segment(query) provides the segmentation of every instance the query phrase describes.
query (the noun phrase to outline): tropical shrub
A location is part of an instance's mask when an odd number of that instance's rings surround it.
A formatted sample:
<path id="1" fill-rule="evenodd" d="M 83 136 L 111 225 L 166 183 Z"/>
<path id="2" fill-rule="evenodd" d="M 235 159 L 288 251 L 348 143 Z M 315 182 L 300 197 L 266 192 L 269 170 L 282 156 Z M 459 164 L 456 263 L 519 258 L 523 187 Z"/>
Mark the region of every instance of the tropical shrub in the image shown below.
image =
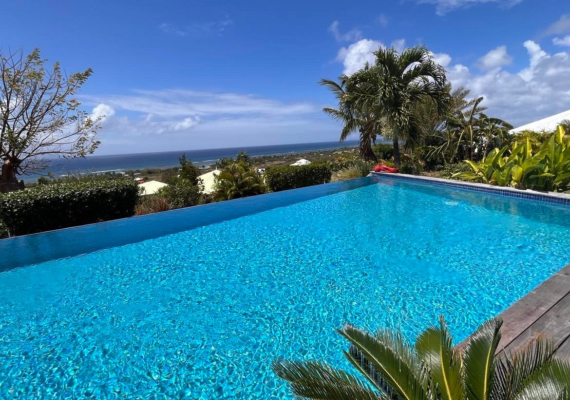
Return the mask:
<path id="1" fill-rule="evenodd" d="M 234 164 L 238 163 L 248 167 L 252 167 L 253 163 L 251 157 L 247 155 L 245 151 L 241 151 L 241 152 L 237 154 L 235 158 L 231 158 L 225 157 L 218 160 L 216 164 L 217 168 L 222 170 Z"/>
<path id="2" fill-rule="evenodd" d="M 8 193 L 0 196 L 0 218 L 12 236 L 70 227 L 79 225 L 133 216 L 139 195 L 137 183 L 129 179 L 96 179 L 86 181 L 41 185 L 22 191 Z"/>
<path id="3" fill-rule="evenodd" d="M 390 160 L 393 158 L 394 152 L 394 147 L 390 144 L 380 143 L 373 146 L 372 149 L 377 158 L 383 160 Z"/>
<path id="4" fill-rule="evenodd" d="M 8 238 L 10 235 L 10 234 L 7 227 L 6 226 L 1 220 L 0 222 L 0 239 Z"/>
<path id="5" fill-rule="evenodd" d="M 169 185 L 162 188 L 158 191 L 157 195 L 166 199 L 170 205 L 171 208 L 180 208 L 194 206 L 201 203 L 202 197 L 199 185 L 194 184 L 195 181 L 193 181 L 181 177 L 170 180 Z"/>
<path id="6" fill-rule="evenodd" d="M 167 198 L 157 195 L 150 195 L 146 196 L 141 196 L 141 199 L 135 210 L 135 215 L 144 215 L 159 212 L 167 211 L 171 209 L 170 203 Z"/>
<path id="7" fill-rule="evenodd" d="M 455 174 L 452 177 L 463 180 L 479 182 L 502 186 L 510 186 L 522 189 L 530 189 L 548 191 L 570 191 L 570 147 L 564 137 L 565 133 L 563 127 L 559 126 L 556 132 L 534 152 L 529 136 L 522 144 L 515 140 L 508 156 L 509 147 L 493 149 L 482 161 L 477 163 L 466 160 L 472 171 Z"/>
<path id="8" fill-rule="evenodd" d="M 312 164 L 304 166 L 289 166 L 277 167 L 269 169 L 265 172 L 265 180 L 270 190 L 274 192 L 285 190 L 298 188 L 330 182 L 332 174 L 330 168 L 324 164 Z"/>
<path id="9" fill-rule="evenodd" d="M 338 171 L 332 174 L 331 182 L 348 180 L 352 179 L 361 178 L 367 176 L 370 172 L 373 167 L 369 166 L 369 164 L 363 161 L 351 167 Z"/>
<path id="10" fill-rule="evenodd" d="M 471 167 L 466 163 L 462 162 L 463 163 L 447 164 L 443 165 L 435 169 L 440 172 L 440 176 L 444 178 L 451 178 L 453 175 L 465 172 L 471 171 Z"/>
<path id="11" fill-rule="evenodd" d="M 417 159 L 413 158 L 404 158 L 399 168 L 400 172 L 400 173 L 407 174 L 416 175 L 420 175 L 424 168 L 424 167 L 421 161 Z"/>
<path id="12" fill-rule="evenodd" d="M 215 200 L 219 201 L 228 200 L 262 194 L 267 191 L 266 187 L 260 174 L 252 167 L 245 163 L 234 163 L 223 169 L 215 178 L 215 191 L 213 196 Z"/>
<path id="13" fill-rule="evenodd" d="M 430 327 L 419 336 L 414 346 L 406 341 L 401 333 L 383 329 L 374 335 L 347 324 L 339 332 L 351 345 L 345 356 L 365 380 L 356 377 L 342 370 L 335 369 L 325 363 L 311 361 L 305 362 L 277 360 L 273 364 L 273 370 L 280 378 L 286 380 L 294 394 L 303 398 L 320 399 L 382 400 L 395 399 L 420 400 L 492 400 L 570 399 L 570 363 L 555 358 L 556 348 L 552 342 L 539 335 L 524 347 L 511 354 L 495 355 L 501 336 L 500 329 L 503 321 L 494 319 L 484 323 L 468 341 L 464 349 L 460 350 L 452 346 L 453 340 L 442 317 L 439 327 Z"/>

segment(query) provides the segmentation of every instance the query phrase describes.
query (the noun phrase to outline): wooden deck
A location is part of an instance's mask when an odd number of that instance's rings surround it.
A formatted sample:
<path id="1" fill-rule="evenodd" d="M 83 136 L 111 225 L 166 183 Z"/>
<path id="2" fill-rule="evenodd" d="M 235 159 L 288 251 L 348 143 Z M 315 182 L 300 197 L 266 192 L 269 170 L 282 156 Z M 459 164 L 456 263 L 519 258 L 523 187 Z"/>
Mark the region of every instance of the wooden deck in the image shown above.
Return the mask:
<path id="1" fill-rule="evenodd" d="M 524 344 L 538 333 L 545 335 L 553 339 L 558 347 L 557 357 L 570 360 L 570 265 L 568 265 L 499 315 L 503 319 L 502 338 L 497 351 L 499 353 L 505 350 L 510 351 Z"/>

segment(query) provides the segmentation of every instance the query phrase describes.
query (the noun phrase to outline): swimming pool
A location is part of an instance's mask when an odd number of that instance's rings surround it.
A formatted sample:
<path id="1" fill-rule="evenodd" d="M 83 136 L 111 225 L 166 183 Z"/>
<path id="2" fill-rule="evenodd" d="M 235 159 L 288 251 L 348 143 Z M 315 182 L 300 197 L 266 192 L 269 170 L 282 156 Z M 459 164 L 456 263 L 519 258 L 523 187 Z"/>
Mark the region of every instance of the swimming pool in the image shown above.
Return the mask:
<path id="1" fill-rule="evenodd" d="M 275 357 L 326 360 L 338 366 L 346 366 L 341 351 L 347 344 L 332 331 L 346 322 L 370 329 L 386 326 L 401 327 L 410 339 L 444 314 L 457 341 L 464 339 L 485 319 L 492 318 L 570 261 L 570 207 L 400 180 L 369 178 L 346 190 L 275 208 L 151 239 L 129 243 L 129 228 L 121 232 L 125 245 L 7 270 L 0 274 L 0 331 L 2 370 L 0 374 L 0 398 L 135 398 L 266 399 L 291 397 L 269 368 Z M 84 243 L 104 242 L 105 231 L 97 225 L 66 231 Z M 174 223 L 170 213 L 150 219 L 158 232 L 161 219 Z M 236 202 L 244 215 L 252 203 Z M 275 194 L 272 201 L 295 193 Z M 306 188 L 299 193 L 324 190 L 320 188 Z M 217 209 L 203 207 L 201 214 Z"/>

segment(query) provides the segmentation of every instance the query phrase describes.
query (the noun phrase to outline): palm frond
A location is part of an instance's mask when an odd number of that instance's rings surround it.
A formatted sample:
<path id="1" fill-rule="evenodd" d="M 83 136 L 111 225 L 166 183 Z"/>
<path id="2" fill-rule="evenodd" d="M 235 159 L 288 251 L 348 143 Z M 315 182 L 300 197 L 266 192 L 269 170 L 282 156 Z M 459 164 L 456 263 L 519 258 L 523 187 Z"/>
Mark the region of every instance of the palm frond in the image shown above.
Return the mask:
<path id="1" fill-rule="evenodd" d="M 570 400 L 570 363 L 559 360 L 552 360 L 529 380 L 522 390 L 512 399 L 517 400 Z"/>
<path id="2" fill-rule="evenodd" d="M 529 377 L 537 373 L 549 363 L 555 354 L 555 347 L 552 341 L 542 336 L 537 336 L 521 348 L 512 354 L 508 353 L 503 354 L 497 358 L 496 367 L 496 378 L 493 393 L 493 398 L 500 398 L 506 400 L 514 399 L 522 389 Z"/>
<path id="3" fill-rule="evenodd" d="M 453 347 L 452 342 L 452 338 L 444 321 L 443 317 L 440 317 L 440 327 L 433 327 L 429 328 L 420 335 L 416 342 L 416 350 L 430 372 L 430 376 L 432 380 L 431 384 L 438 386 L 431 392 L 439 392 L 441 400 L 461 400 L 464 396 L 463 379 L 461 367 L 461 359 L 459 354 Z"/>
<path id="4" fill-rule="evenodd" d="M 295 395 L 310 399 L 335 400 L 380 400 L 385 398 L 379 395 L 368 387 L 364 382 L 342 370 L 336 370 L 324 363 L 312 362 L 297 362 L 293 361 L 275 360 L 272 365 L 273 370 L 277 376 L 289 382 L 292 390 Z"/>
<path id="5" fill-rule="evenodd" d="M 486 400 L 490 399 L 494 382 L 495 368 L 494 359 L 496 350 L 501 337 L 500 330 L 503 321 L 499 319 L 491 319 L 483 324 L 471 337 L 466 346 L 464 357 L 466 397 L 470 400 Z"/>
<path id="6" fill-rule="evenodd" d="M 399 399 L 410 400 L 422 400 L 427 399 L 427 375 L 426 370 L 418 358 L 412 346 L 404 340 L 401 334 L 386 330 L 382 330 L 373 335 L 349 325 L 345 325 L 342 330 L 336 331 L 348 340 L 354 348 L 344 353 L 350 362 L 362 372 L 391 398 L 395 396 Z"/>

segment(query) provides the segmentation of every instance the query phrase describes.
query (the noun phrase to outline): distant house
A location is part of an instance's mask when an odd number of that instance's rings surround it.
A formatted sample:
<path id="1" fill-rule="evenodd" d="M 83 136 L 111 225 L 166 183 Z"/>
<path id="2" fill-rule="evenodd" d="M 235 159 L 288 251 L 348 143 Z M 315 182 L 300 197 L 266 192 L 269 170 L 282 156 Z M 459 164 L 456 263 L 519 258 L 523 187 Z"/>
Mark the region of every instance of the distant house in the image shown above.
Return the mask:
<path id="1" fill-rule="evenodd" d="M 312 163 L 308 160 L 304 159 L 301 159 L 297 161 L 294 163 L 290 165 L 292 166 L 303 166 L 311 164 Z"/>
<path id="2" fill-rule="evenodd" d="M 508 132 L 513 134 L 525 131 L 544 132 L 554 131 L 561 122 L 565 120 L 570 120 L 570 110 L 564 112 L 548 117 L 542 119 L 513 129 Z"/>
<path id="3" fill-rule="evenodd" d="M 142 183 L 138 185 L 141 190 L 141 194 L 144 195 L 152 195 L 156 194 L 159 190 L 160 189 L 168 185 L 164 183 L 156 181 L 153 180 L 148 182 Z"/>
<path id="4" fill-rule="evenodd" d="M 215 178 L 220 172 L 218 169 L 214 170 L 199 176 L 198 178 L 202 180 L 202 183 L 204 188 L 202 192 L 206 194 L 210 194 L 214 192 Z"/>

